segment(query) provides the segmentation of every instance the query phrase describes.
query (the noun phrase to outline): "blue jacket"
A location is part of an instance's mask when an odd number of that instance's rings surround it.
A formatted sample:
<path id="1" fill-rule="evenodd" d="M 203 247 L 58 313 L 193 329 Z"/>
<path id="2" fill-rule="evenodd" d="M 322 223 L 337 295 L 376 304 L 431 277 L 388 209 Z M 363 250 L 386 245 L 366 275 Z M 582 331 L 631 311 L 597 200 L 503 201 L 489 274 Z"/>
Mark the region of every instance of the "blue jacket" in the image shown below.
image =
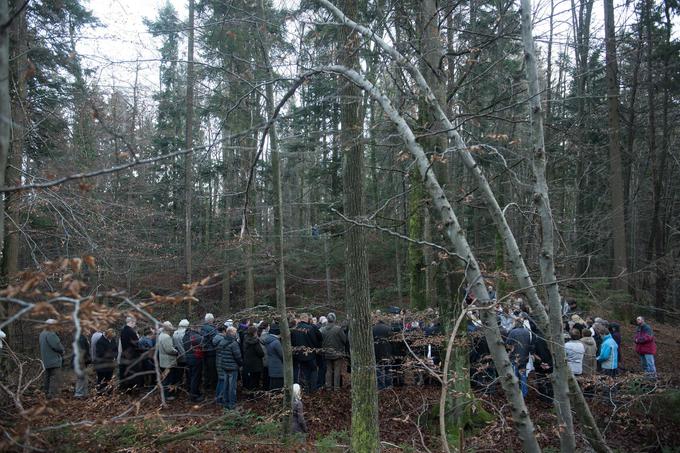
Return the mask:
<path id="1" fill-rule="evenodd" d="M 281 344 L 279 338 L 270 334 L 263 340 L 266 350 L 268 365 L 268 373 L 270 377 L 277 378 L 283 378 L 283 353 Z"/>
<path id="2" fill-rule="evenodd" d="M 601 363 L 602 369 L 618 369 L 618 346 L 616 342 L 613 338 L 611 334 L 607 334 L 604 338 L 600 348 L 600 353 L 596 360 Z"/>

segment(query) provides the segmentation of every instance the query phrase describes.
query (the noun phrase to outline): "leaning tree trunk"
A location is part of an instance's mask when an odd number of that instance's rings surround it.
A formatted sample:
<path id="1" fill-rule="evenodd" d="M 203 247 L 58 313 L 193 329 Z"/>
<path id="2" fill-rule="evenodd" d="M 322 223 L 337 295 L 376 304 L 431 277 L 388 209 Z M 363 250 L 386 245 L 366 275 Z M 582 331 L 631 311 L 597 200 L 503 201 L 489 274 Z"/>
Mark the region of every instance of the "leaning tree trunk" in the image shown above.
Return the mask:
<path id="1" fill-rule="evenodd" d="M 364 229 L 357 227 L 350 227 L 345 235 L 346 287 L 346 301 L 351 339 L 350 344 L 352 412 L 351 429 L 351 450 L 357 452 L 367 452 L 380 450 L 376 367 L 371 324 L 367 245 Z M 343 154 L 344 214 L 352 219 L 365 215 L 363 164 L 363 116 L 360 91 L 354 84 L 345 82 L 340 95 L 342 100 L 340 141 L 344 150 Z M 339 60 L 349 68 L 359 68 L 358 51 L 360 35 L 346 28 L 339 43 L 341 47 Z M 357 0 L 344 0 L 344 8 L 350 16 L 357 16 Z"/>
<path id="2" fill-rule="evenodd" d="M 535 179 L 534 194 L 533 200 L 540 218 L 542 235 L 539 262 L 542 279 L 548 298 L 551 341 L 551 349 L 553 353 L 555 368 L 553 375 L 554 400 L 559 424 L 561 452 L 571 452 L 575 450 L 576 444 L 570 401 L 568 395 L 568 380 L 571 373 L 566 363 L 562 340 L 558 335 L 563 329 L 561 314 L 561 300 L 555 272 L 554 257 L 554 230 L 546 177 L 547 160 L 544 139 L 543 121 L 537 65 L 535 57 L 531 16 L 532 12 L 530 0 L 521 0 L 521 23 L 525 62 L 529 91 L 530 116 L 532 129 L 531 137 L 532 143 L 532 167 Z"/>
<path id="3" fill-rule="evenodd" d="M 269 132 L 269 137 L 274 195 L 274 229 L 276 256 L 276 298 L 280 321 L 281 340 L 283 352 L 284 392 L 283 406 L 285 415 L 282 421 L 282 431 L 284 439 L 289 435 L 292 430 L 293 390 L 294 379 L 293 372 L 292 349 L 287 313 L 285 285 L 285 273 L 283 227 L 283 200 L 281 178 L 280 156 L 278 148 L 278 138 L 275 126 L 272 122 Z M 274 81 L 274 74 L 269 56 L 271 46 L 269 33 L 265 28 L 261 33 L 262 54 L 269 81 Z M 266 86 L 266 103 L 268 120 L 273 122 L 274 114 L 274 104 L 273 84 L 269 82 Z M 264 0 L 259 0 L 260 19 L 269 24 L 265 14 Z"/>

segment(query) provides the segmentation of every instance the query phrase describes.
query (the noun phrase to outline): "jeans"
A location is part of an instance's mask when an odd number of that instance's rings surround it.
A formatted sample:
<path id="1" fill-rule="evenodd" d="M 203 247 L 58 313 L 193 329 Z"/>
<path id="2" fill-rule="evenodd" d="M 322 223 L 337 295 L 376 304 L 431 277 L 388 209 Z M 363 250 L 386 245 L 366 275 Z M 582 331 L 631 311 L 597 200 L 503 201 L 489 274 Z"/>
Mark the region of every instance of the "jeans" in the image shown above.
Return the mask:
<path id="1" fill-rule="evenodd" d="M 202 378 L 203 360 L 196 360 L 195 362 L 189 365 L 189 387 L 190 399 L 195 400 L 200 399 L 202 395 L 200 390 Z"/>
<path id="2" fill-rule="evenodd" d="M 650 354 L 641 354 L 640 356 L 641 362 L 641 366 L 644 372 L 651 377 L 656 377 L 656 372 L 654 355 Z"/>
<path id="3" fill-rule="evenodd" d="M 316 389 L 316 385 L 318 377 L 318 372 L 315 360 L 311 360 L 303 361 L 302 360 L 294 361 L 294 383 L 299 383 L 300 374 L 303 375 L 305 390 L 309 393 L 313 393 Z"/>
<path id="4" fill-rule="evenodd" d="M 387 364 L 380 364 L 376 366 L 377 383 L 378 391 L 386 388 L 392 387 L 393 384 L 391 368 L 391 365 Z"/>
<path id="5" fill-rule="evenodd" d="M 236 390 L 238 374 L 238 370 L 224 370 L 218 378 L 217 390 L 216 391 L 218 404 L 222 404 L 226 409 L 234 409 L 236 405 L 237 392 Z"/>
<path id="6" fill-rule="evenodd" d="M 88 382 L 87 369 L 83 367 L 82 371 L 83 373 L 81 377 L 76 375 L 75 392 L 74 397 L 86 397 L 88 394 Z"/>
<path id="7" fill-rule="evenodd" d="M 525 399 L 528 393 L 527 374 L 526 368 L 520 369 L 513 363 L 513 369 L 520 382 L 520 386 L 522 394 Z"/>

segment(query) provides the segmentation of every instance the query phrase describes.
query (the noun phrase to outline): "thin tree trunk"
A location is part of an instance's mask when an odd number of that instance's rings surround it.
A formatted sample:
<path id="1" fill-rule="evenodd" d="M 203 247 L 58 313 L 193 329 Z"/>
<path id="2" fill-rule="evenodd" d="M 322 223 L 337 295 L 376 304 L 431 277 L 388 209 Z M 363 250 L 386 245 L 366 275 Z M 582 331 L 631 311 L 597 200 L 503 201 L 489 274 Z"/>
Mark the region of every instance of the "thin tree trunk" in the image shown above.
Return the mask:
<path id="1" fill-rule="evenodd" d="M 276 258 L 276 290 L 277 310 L 279 314 L 279 320 L 283 353 L 284 379 L 284 396 L 283 400 L 284 416 L 282 422 L 284 440 L 290 433 L 292 428 L 293 394 L 293 372 L 292 349 L 286 302 L 284 241 L 283 232 L 283 196 L 281 180 L 281 168 L 276 127 L 272 123 L 269 137 L 274 195 L 274 227 Z M 269 80 L 274 80 L 274 74 L 269 56 L 271 45 L 269 32 L 264 28 L 261 33 L 262 53 L 266 71 Z M 274 113 L 274 101 L 273 84 L 269 82 L 266 86 L 266 103 L 268 120 L 272 120 Z M 259 5 L 261 20 L 269 24 L 265 14 L 264 0 L 260 0 Z"/>
<path id="2" fill-rule="evenodd" d="M 619 102 L 619 86 L 618 82 L 616 44 L 613 0 L 604 0 L 606 56 L 607 90 L 609 121 L 610 187 L 613 242 L 613 251 L 614 259 L 612 277 L 621 274 L 627 269 L 627 253 L 623 180 L 620 137 Z M 615 288 L 622 289 L 627 289 L 626 277 L 614 279 L 612 283 Z"/>
<path id="3" fill-rule="evenodd" d="M 10 151 L 11 123 L 11 109 L 9 84 L 10 76 L 9 49 L 9 27 L 4 26 L 9 21 L 8 4 L 7 0 L 0 0 L 0 24 L 3 24 L 2 28 L 0 28 L 0 187 L 6 187 L 6 170 L 8 158 Z M 0 217 L 0 250 L 4 251 L 5 229 L 5 213 L 4 197 L 0 196 L 0 213 L 4 213 Z"/>
<path id="4" fill-rule="evenodd" d="M 532 146 L 532 167 L 535 179 L 534 194 L 533 198 L 540 218 L 542 235 L 539 262 L 542 279 L 548 298 L 549 309 L 548 313 L 551 330 L 551 348 L 554 357 L 555 367 L 553 378 L 554 401 L 559 425 L 561 452 L 573 452 L 576 447 L 571 405 L 568 395 L 568 380 L 571 373 L 567 367 L 563 347 L 557 334 L 563 331 L 561 312 L 561 300 L 555 272 L 554 255 L 554 230 L 546 177 L 547 158 L 544 139 L 543 116 L 540 100 L 540 91 L 536 58 L 534 50 L 531 0 L 521 0 L 521 23 L 525 62 L 529 91 L 529 106 L 532 130 L 531 134 Z"/>
<path id="5" fill-rule="evenodd" d="M 187 79 L 185 140 L 186 138 L 185 146 L 188 150 L 193 148 L 194 84 L 194 8 L 195 0 L 189 0 L 189 25 Z M 185 276 L 187 284 L 192 282 L 192 232 L 191 221 L 193 176 L 192 173 L 192 153 L 185 154 L 185 182 L 184 186 L 185 196 L 185 245 L 184 249 L 185 261 Z M 191 303 L 188 314 L 191 315 Z"/>

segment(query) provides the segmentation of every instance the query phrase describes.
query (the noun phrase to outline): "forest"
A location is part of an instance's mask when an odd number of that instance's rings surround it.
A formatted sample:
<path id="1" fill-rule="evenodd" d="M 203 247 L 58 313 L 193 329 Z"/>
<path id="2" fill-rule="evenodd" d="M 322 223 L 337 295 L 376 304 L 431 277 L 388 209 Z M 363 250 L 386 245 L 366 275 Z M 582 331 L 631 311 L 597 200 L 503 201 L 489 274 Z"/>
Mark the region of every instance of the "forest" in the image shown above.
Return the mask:
<path id="1" fill-rule="evenodd" d="M 680 264 L 680 157 L 677 132 L 680 121 L 680 2 L 674 0 L 239 0 L 0 0 L 0 451 L 124 451 L 513 452 L 674 452 L 680 450 Z"/>

